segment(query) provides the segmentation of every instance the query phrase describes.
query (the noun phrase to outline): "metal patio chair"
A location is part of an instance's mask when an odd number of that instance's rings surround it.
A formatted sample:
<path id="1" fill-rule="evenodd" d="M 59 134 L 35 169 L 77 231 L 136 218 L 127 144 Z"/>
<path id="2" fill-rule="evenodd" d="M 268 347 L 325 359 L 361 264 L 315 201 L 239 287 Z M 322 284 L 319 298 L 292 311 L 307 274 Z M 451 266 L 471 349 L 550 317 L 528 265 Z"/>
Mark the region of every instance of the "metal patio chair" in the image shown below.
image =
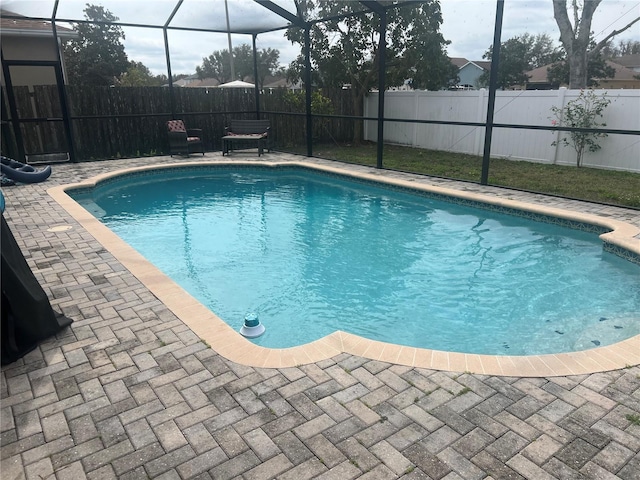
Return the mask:
<path id="1" fill-rule="evenodd" d="M 187 156 L 191 153 L 201 153 L 204 157 L 204 148 L 202 140 L 202 129 L 195 129 L 191 128 L 187 129 L 183 121 L 184 120 L 171 120 L 167 122 L 167 127 L 169 139 L 170 153 L 172 157 L 174 153 Z"/>

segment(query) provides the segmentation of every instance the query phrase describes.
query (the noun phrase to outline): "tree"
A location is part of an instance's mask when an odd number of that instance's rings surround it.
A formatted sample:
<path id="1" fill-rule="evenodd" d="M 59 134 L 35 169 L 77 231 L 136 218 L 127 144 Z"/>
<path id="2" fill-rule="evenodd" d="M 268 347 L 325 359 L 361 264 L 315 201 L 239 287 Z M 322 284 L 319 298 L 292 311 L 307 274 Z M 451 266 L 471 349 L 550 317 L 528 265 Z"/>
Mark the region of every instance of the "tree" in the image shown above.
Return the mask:
<path id="1" fill-rule="evenodd" d="M 587 73 L 588 71 L 585 87 L 598 87 L 600 79 L 611 78 L 615 76 L 615 69 L 607 65 L 601 51 L 599 51 L 592 55 L 587 55 Z M 570 84 L 570 66 L 565 57 L 562 61 L 557 62 L 547 69 L 547 77 L 551 85 L 556 88 L 562 85 L 566 85 Z M 595 42 L 592 41 L 590 45 L 595 46 Z"/>
<path id="2" fill-rule="evenodd" d="M 497 87 L 504 89 L 517 85 L 524 85 L 528 80 L 527 71 L 558 61 L 562 56 L 561 50 L 555 46 L 551 37 L 547 34 L 530 35 L 526 33 L 511 38 L 501 44 Z M 488 85 L 490 72 L 484 72 L 479 79 L 481 84 Z M 491 45 L 482 58 L 491 60 L 493 54 Z"/>
<path id="3" fill-rule="evenodd" d="M 585 0 L 581 2 L 577 0 L 571 0 L 571 8 L 573 12 L 573 25 L 570 21 L 567 9 L 567 0 L 552 0 L 555 19 L 560 31 L 560 39 L 567 54 L 570 75 L 568 88 L 575 89 L 587 87 L 588 69 L 588 57 L 597 53 L 615 36 L 623 32 L 640 20 L 640 15 L 620 30 L 614 30 L 603 39 L 590 49 L 591 24 L 594 13 L 602 0 Z"/>
<path id="4" fill-rule="evenodd" d="M 618 49 L 616 57 L 627 55 L 635 55 L 640 54 L 640 41 L 634 40 L 636 41 L 628 40 L 626 41 L 620 40 L 618 45 Z"/>
<path id="5" fill-rule="evenodd" d="M 610 59 L 622 56 L 629 55 L 635 55 L 640 54 L 640 41 L 630 40 L 620 40 L 617 46 L 612 43 L 614 42 L 608 42 L 602 49 L 602 55 L 606 58 Z"/>
<path id="6" fill-rule="evenodd" d="M 247 44 L 242 44 L 233 48 L 234 67 L 236 78 L 231 78 L 230 62 L 228 49 L 215 51 L 208 57 L 203 58 L 203 62 L 201 66 L 196 67 L 196 73 L 200 79 L 207 78 L 215 78 L 221 83 L 225 83 L 229 81 L 254 77 L 253 49 Z M 258 78 L 255 79 L 261 88 L 266 77 L 275 73 L 279 68 L 279 50 L 269 48 L 257 51 L 257 58 Z"/>
<path id="7" fill-rule="evenodd" d="M 320 90 L 313 90 L 311 97 L 311 113 L 319 115 L 332 115 L 336 112 L 331 99 L 323 95 Z M 305 109 L 305 93 L 299 90 L 297 91 L 286 91 L 283 97 L 284 102 L 292 112 L 299 112 Z M 320 138 L 323 133 L 327 128 L 330 122 L 329 118 L 321 118 L 313 123 L 313 130 L 312 134 L 315 139 Z"/>
<path id="8" fill-rule="evenodd" d="M 87 4 L 84 10 L 85 19 L 92 22 L 107 22 L 105 23 L 78 23 L 73 25 L 78 34 L 78 38 L 71 40 L 65 44 L 64 53 L 70 83 L 78 84 L 111 85 L 128 69 L 129 63 L 122 42 L 125 36 L 121 27 L 109 24 L 120 19 L 101 6 Z"/>
<path id="9" fill-rule="evenodd" d="M 279 63 L 279 58 L 280 52 L 276 49 L 267 48 L 257 51 L 257 63 L 258 77 L 256 80 L 259 86 L 263 88 L 265 79 L 269 76 L 273 76 L 282 72 L 282 68 Z"/>
<path id="10" fill-rule="evenodd" d="M 349 86 L 354 114 L 361 117 L 363 110 L 363 98 L 377 83 L 380 54 L 378 42 L 379 16 L 372 13 L 357 13 L 363 6 L 357 2 L 307 0 L 298 2 L 299 10 L 307 12 L 307 17 L 319 17 L 330 19 L 313 25 L 310 32 L 311 40 L 311 57 L 314 81 L 318 86 L 337 87 Z M 445 50 L 446 42 L 439 31 L 442 18 L 439 3 L 434 0 L 392 7 L 387 10 L 386 51 L 386 86 L 400 85 L 408 79 L 415 88 L 439 89 L 448 85 L 457 72 L 452 69 Z M 286 34 L 288 39 L 304 47 L 304 29 L 288 29 Z M 298 72 L 298 79 L 302 77 L 304 58 L 303 51 L 296 61 L 291 64 L 290 72 Z M 359 143 L 362 135 L 362 123 L 357 121 L 354 130 L 354 143 Z M 392 2 L 381 2 L 386 6 Z"/>
<path id="11" fill-rule="evenodd" d="M 227 83 L 231 78 L 229 55 L 229 50 L 221 50 L 219 51 L 215 51 L 207 57 L 204 57 L 202 65 L 196 67 L 196 73 L 200 79 L 209 78 L 214 78 L 220 83 Z"/>
<path id="12" fill-rule="evenodd" d="M 387 76 L 386 81 L 392 86 L 402 85 L 407 78 L 407 72 L 409 72 L 408 82 L 412 88 L 435 91 L 455 85 L 459 83 L 458 67 L 451 63 L 446 51 L 446 46 L 451 42 L 444 40 L 439 30 L 439 26 L 431 26 L 423 25 L 422 31 L 416 31 L 407 41 L 404 54 L 394 54 L 388 63 Z"/>
<path id="13" fill-rule="evenodd" d="M 121 75 L 118 82 L 119 86 L 161 86 L 169 81 L 165 75 L 160 75 L 154 76 L 149 69 L 141 62 L 131 61 L 126 72 Z"/>
<path id="14" fill-rule="evenodd" d="M 269 48 L 256 51 L 257 61 L 257 79 L 254 79 L 261 88 L 267 76 L 274 75 L 279 69 L 279 58 L 280 52 L 276 49 Z M 254 72 L 253 49 L 247 44 L 243 44 L 234 48 L 234 66 L 239 79 L 254 78 Z"/>
<path id="15" fill-rule="evenodd" d="M 581 90 L 578 98 L 568 102 L 564 107 L 553 106 L 551 109 L 555 119 L 551 122 L 555 125 L 589 129 L 606 126 L 606 122 L 600 123 L 599 118 L 603 116 L 604 109 L 610 104 L 610 100 L 606 98 L 606 93 L 598 95 L 592 90 L 587 91 Z M 599 138 L 607 137 L 607 133 L 572 131 L 570 132 L 563 132 L 564 136 L 553 142 L 553 146 L 560 144 L 573 147 L 576 152 L 577 168 L 582 165 L 583 156 L 586 150 L 593 152 L 598 151 L 601 147 L 598 142 Z"/>

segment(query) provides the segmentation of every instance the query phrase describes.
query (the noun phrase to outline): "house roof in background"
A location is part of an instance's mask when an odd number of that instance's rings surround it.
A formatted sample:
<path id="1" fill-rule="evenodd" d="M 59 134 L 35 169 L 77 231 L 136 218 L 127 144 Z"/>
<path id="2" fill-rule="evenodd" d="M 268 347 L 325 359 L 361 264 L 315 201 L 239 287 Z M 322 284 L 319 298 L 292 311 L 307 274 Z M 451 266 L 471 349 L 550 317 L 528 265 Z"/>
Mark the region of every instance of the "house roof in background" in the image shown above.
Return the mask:
<path id="1" fill-rule="evenodd" d="M 548 76 L 548 69 L 554 64 L 548 64 L 529 71 L 525 72 L 528 77 L 527 83 L 548 83 L 547 74 Z"/>
<path id="2" fill-rule="evenodd" d="M 611 59 L 612 61 L 627 68 L 640 67 L 640 54 L 633 54 L 629 55 L 626 55 Z"/>
<path id="3" fill-rule="evenodd" d="M 450 57 L 450 62 L 460 69 L 469 64 L 475 65 L 481 69 L 489 71 L 491 66 L 491 61 L 479 60 L 471 61 L 465 58 L 461 57 Z"/>
<path id="4" fill-rule="evenodd" d="M 213 78 L 205 78 L 203 79 L 198 79 L 192 80 L 185 84 L 179 86 L 183 86 L 188 88 L 209 87 L 214 87 L 219 85 L 221 83 L 217 79 Z M 180 81 L 174 82 L 174 86 L 175 85 Z"/>
<path id="5" fill-rule="evenodd" d="M 491 61 L 481 60 L 477 61 L 473 61 L 474 64 L 488 71 L 491 69 Z"/>
<path id="6" fill-rule="evenodd" d="M 179 87 L 192 88 L 215 87 L 221 86 L 219 81 L 214 78 L 209 78 L 199 79 L 196 74 L 194 74 L 174 82 L 173 85 Z M 264 88 L 292 88 L 296 86 L 292 84 L 283 76 L 267 76 L 264 81 Z M 233 83 L 240 88 L 253 88 L 253 78 L 249 76 L 244 78 L 240 84 L 232 82 Z"/>
<path id="7" fill-rule="evenodd" d="M 302 84 L 301 80 L 296 83 L 293 83 L 287 79 L 285 75 L 268 75 L 264 78 L 263 87 L 266 88 L 286 88 L 291 89 L 300 88 Z"/>
<path id="8" fill-rule="evenodd" d="M 466 58 L 460 57 L 450 57 L 450 62 L 459 68 L 460 68 L 470 62 Z"/>
<path id="9" fill-rule="evenodd" d="M 42 36 L 51 36 L 52 32 L 52 26 L 51 22 L 18 18 L 5 18 L 0 16 L 0 33 L 5 36 L 29 36 L 33 37 Z M 64 38 L 72 38 L 77 36 L 77 32 L 72 29 L 56 24 L 56 28 L 58 36 Z M 5 10 L 0 10 L 0 15 L 21 16 L 12 12 Z"/>
<path id="10" fill-rule="evenodd" d="M 608 81 L 624 81 L 635 80 L 638 73 L 622 65 L 607 59 L 606 64 L 615 70 L 615 76 L 611 79 L 605 79 Z M 529 76 L 528 84 L 539 83 L 548 83 L 547 74 L 547 70 L 554 64 L 548 64 L 525 73 Z"/>
<path id="11" fill-rule="evenodd" d="M 264 84 L 264 88 L 275 88 L 288 87 L 289 83 L 285 77 L 274 77 L 270 76 L 269 78 L 265 79 Z"/>
<path id="12" fill-rule="evenodd" d="M 608 66 L 612 67 L 616 71 L 615 75 L 613 79 L 615 81 L 636 80 L 635 76 L 638 76 L 638 73 L 616 62 L 619 60 L 614 58 L 615 62 L 607 60 L 606 62 Z"/>

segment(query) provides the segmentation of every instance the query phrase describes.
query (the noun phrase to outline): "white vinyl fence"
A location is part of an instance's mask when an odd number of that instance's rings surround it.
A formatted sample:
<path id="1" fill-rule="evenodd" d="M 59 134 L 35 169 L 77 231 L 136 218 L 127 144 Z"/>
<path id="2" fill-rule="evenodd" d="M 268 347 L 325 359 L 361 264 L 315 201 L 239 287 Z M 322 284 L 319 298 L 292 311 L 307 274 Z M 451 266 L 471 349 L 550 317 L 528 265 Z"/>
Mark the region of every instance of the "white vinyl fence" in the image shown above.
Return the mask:
<path id="1" fill-rule="evenodd" d="M 477 91 L 391 91 L 385 93 L 385 118 L 470 122 L 485 122 L 488 102 L 488 91 L 484 89 Z M 386 121 L 384 129 L 384 143 L 412 146 L 419 148 L 483 155 L 484 127 L 476 127 L 392 122 Z M 491 156 L 544 163 L 576 165 L 576 155 L 572 147 L 551 145 L 562 132 L 517 129 L 493 128 Z M 558 90 L 534 91 L 498 91 L 496 97 L 494 123 L 551 126 L 554 117 L 550 108 L 555 105 L 561 107 L 578 96 L 580 91 L 562 88 Z M 636 172 L 640 172 L 640 135 L 611 134 L 605 138 L 598 139 L 602 149 L 594 153 L 586 152 L 583 158 L 584 166 Z M 605 109 L 603 120 L 610 129 L 640 130 L 640 90 L 609 90 L 605 92 L 612 103 Z M 372 93 L 365 99 L 364 116 L 377 117 L 378 93 Z M 365 121 L 365 140 L 377 141 L 377 121 Z M 596 90 L 596 94 L 602 94 L 605 90 Z"/>

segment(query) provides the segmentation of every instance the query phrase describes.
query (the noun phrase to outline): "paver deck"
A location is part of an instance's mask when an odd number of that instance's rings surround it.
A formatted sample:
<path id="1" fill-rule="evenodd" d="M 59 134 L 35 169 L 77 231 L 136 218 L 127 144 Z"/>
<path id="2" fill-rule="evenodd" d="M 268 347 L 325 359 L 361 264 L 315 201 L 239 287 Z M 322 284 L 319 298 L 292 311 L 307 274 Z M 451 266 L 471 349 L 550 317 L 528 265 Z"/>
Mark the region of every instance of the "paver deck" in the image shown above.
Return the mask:
<path id="1" fill-rule="evenodd" d="M 138 478 L 187 479 L 306 479 L 384 479 L 549 478 L 640 479 L 640 366 L 598 373 L 547 377 L 494 376 L 414 367 L 342 353 L 324 360 L 285 368 L 268 368 L 243 365 L 227 359 L 209 346 L 45 192 L 49 188 L 122 168 L 174 161 L 163 157 L 58 165 L 47 183 L 4 188 L 7 205 L 5 216 L 33 271 L 56 309 L 75 319 L 73 325 L 16 362 L 1 368 L 0 465 L 2 479 L 35 478 L 79 479 Z M 640 212 L 444 180 L 421 178 L 425 182 L 607 216 L 640 226 Z M 285 160 L 297 157 L 270 153 L 263 160 Z M 220 154 L 207 154 L 206 161 L 222 161 Z M 406 179 L 403 173 L 376 172 Z"/>

